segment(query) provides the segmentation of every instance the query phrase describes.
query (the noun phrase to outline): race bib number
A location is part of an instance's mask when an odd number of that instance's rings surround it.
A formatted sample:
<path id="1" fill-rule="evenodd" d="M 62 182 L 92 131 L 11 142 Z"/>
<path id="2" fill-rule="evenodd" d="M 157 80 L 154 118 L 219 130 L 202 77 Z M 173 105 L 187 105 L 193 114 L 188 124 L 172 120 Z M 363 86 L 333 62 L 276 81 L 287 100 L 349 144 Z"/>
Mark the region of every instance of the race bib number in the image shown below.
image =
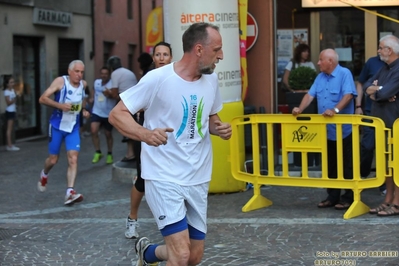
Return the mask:
<path id="1" fill-rule="evenodd" d="M 69 113 L 73 114 L 77 114 L 80 113 L 81 109 L 82 105 L 81 107 L 81 102 L 77 102 L 79 103 L 72 103 L 71 109 Z"/>

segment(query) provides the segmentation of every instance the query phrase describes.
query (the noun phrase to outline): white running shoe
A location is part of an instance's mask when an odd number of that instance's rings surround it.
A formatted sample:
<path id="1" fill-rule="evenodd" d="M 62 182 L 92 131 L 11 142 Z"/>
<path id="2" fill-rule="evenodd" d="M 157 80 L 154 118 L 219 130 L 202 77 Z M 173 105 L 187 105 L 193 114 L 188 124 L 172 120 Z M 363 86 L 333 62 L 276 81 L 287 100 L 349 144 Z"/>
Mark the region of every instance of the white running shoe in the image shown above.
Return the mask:
<path id="1" fill-rule="evenodd" d="M 81 202 L 83 199 L 83 195 L 75 192 L 74 190 L 71 190 L 70 194 L 65 196 L 65 203 L 63 204 L 67 205 L 71 205 L 76 202 Z"/>
<path id="2" fill-rule="evenodd" d="M 132 219 L 128 216 L 126 220 L 126 226 L 125 237 L 129 239 L 134 239 L 139 237 L 139 235 L 137 231 L 137 227 L 139 227 L 137 220 Z"/>
<path id="3" fill-rule="evenodd" d="M 141 266 L 158 265 L 156 264 L 151 264 L 147 263 L 144 259 L 144 253 L 147 248 L 151 245 L 150 240 L 146 237 L 142 237 L 138 239 L 137 238 L 135 245 L 136 255 L 137 253 L 138 259 L 136 265 L 137 266 Z"/>
<path id="4" fill-rule="evenodd" d="M 11 146 L 6 146 L 6 150 L 9 151 L 19 151 L 20 149 L 20 148 L 13 145 L 10 147 Z"/>
<path id="5" fill-rule="evenodd" d="M 47 178 L 45 178 L 42 176 L 40 176 L 40 180 L 37 184 L 37 189 L 41 192 L 47 191 L 46 190 Z"/>

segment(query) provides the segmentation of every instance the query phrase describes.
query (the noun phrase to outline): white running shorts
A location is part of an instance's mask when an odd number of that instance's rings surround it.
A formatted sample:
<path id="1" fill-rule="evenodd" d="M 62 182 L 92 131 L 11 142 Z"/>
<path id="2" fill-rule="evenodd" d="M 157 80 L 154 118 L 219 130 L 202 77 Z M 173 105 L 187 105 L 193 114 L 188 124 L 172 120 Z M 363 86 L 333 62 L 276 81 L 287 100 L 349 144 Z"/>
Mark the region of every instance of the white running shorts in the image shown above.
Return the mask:
<path id="1" fill-rule="evenodd" d="M 188 224 L 206 234 L 207 230 L 206 220 L 207 216 L 207 201 L 209 186 L 209 182 L 197 185 L 189 186 L 182 186 L 174 183 L 149 180 L 145 180 L 145 192 L 146 200 L 151 210 L 156 221 L 157 225 L 160 230 L 166 226 L 181 221 L 186 215 Z"/>

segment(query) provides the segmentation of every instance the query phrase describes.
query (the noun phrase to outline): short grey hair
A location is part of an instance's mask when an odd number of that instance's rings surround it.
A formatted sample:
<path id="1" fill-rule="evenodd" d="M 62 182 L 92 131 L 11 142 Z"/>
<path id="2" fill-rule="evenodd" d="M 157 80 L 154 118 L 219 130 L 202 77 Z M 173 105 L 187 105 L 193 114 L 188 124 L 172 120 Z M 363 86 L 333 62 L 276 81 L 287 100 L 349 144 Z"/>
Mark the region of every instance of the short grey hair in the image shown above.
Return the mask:
<path id="1" fill-rule="evenodd" d="M 74 68 L 76 64 L 82 64 L 84 67 L 84 65 L 83 61 L 79 60 L 73 60 L 69 65 L 68 69 L 73 70 L 73 68 Z"/>
<path id="2" fill-rule="evenodd" d="M 390 47 L 396 55 L 399 55 L 399 40 L 396 36 L 392 35 L 385 35 L 387 36 L 383 36 L 380 40 L 380 42 L 384 42 L 385 46 Z"/>

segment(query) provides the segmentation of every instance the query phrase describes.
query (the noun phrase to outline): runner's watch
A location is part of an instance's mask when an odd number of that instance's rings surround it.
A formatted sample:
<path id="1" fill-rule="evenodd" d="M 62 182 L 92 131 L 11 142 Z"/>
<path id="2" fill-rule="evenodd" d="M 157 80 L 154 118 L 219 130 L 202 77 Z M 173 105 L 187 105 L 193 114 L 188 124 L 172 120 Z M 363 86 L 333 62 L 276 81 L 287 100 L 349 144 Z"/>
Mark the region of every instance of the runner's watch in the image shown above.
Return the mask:
<path id="1" fill-rule="evenodd" d="M 334 107 L 335 114 L 336 112 L 338 114 L 340 111 L 338 108 Z"/>

